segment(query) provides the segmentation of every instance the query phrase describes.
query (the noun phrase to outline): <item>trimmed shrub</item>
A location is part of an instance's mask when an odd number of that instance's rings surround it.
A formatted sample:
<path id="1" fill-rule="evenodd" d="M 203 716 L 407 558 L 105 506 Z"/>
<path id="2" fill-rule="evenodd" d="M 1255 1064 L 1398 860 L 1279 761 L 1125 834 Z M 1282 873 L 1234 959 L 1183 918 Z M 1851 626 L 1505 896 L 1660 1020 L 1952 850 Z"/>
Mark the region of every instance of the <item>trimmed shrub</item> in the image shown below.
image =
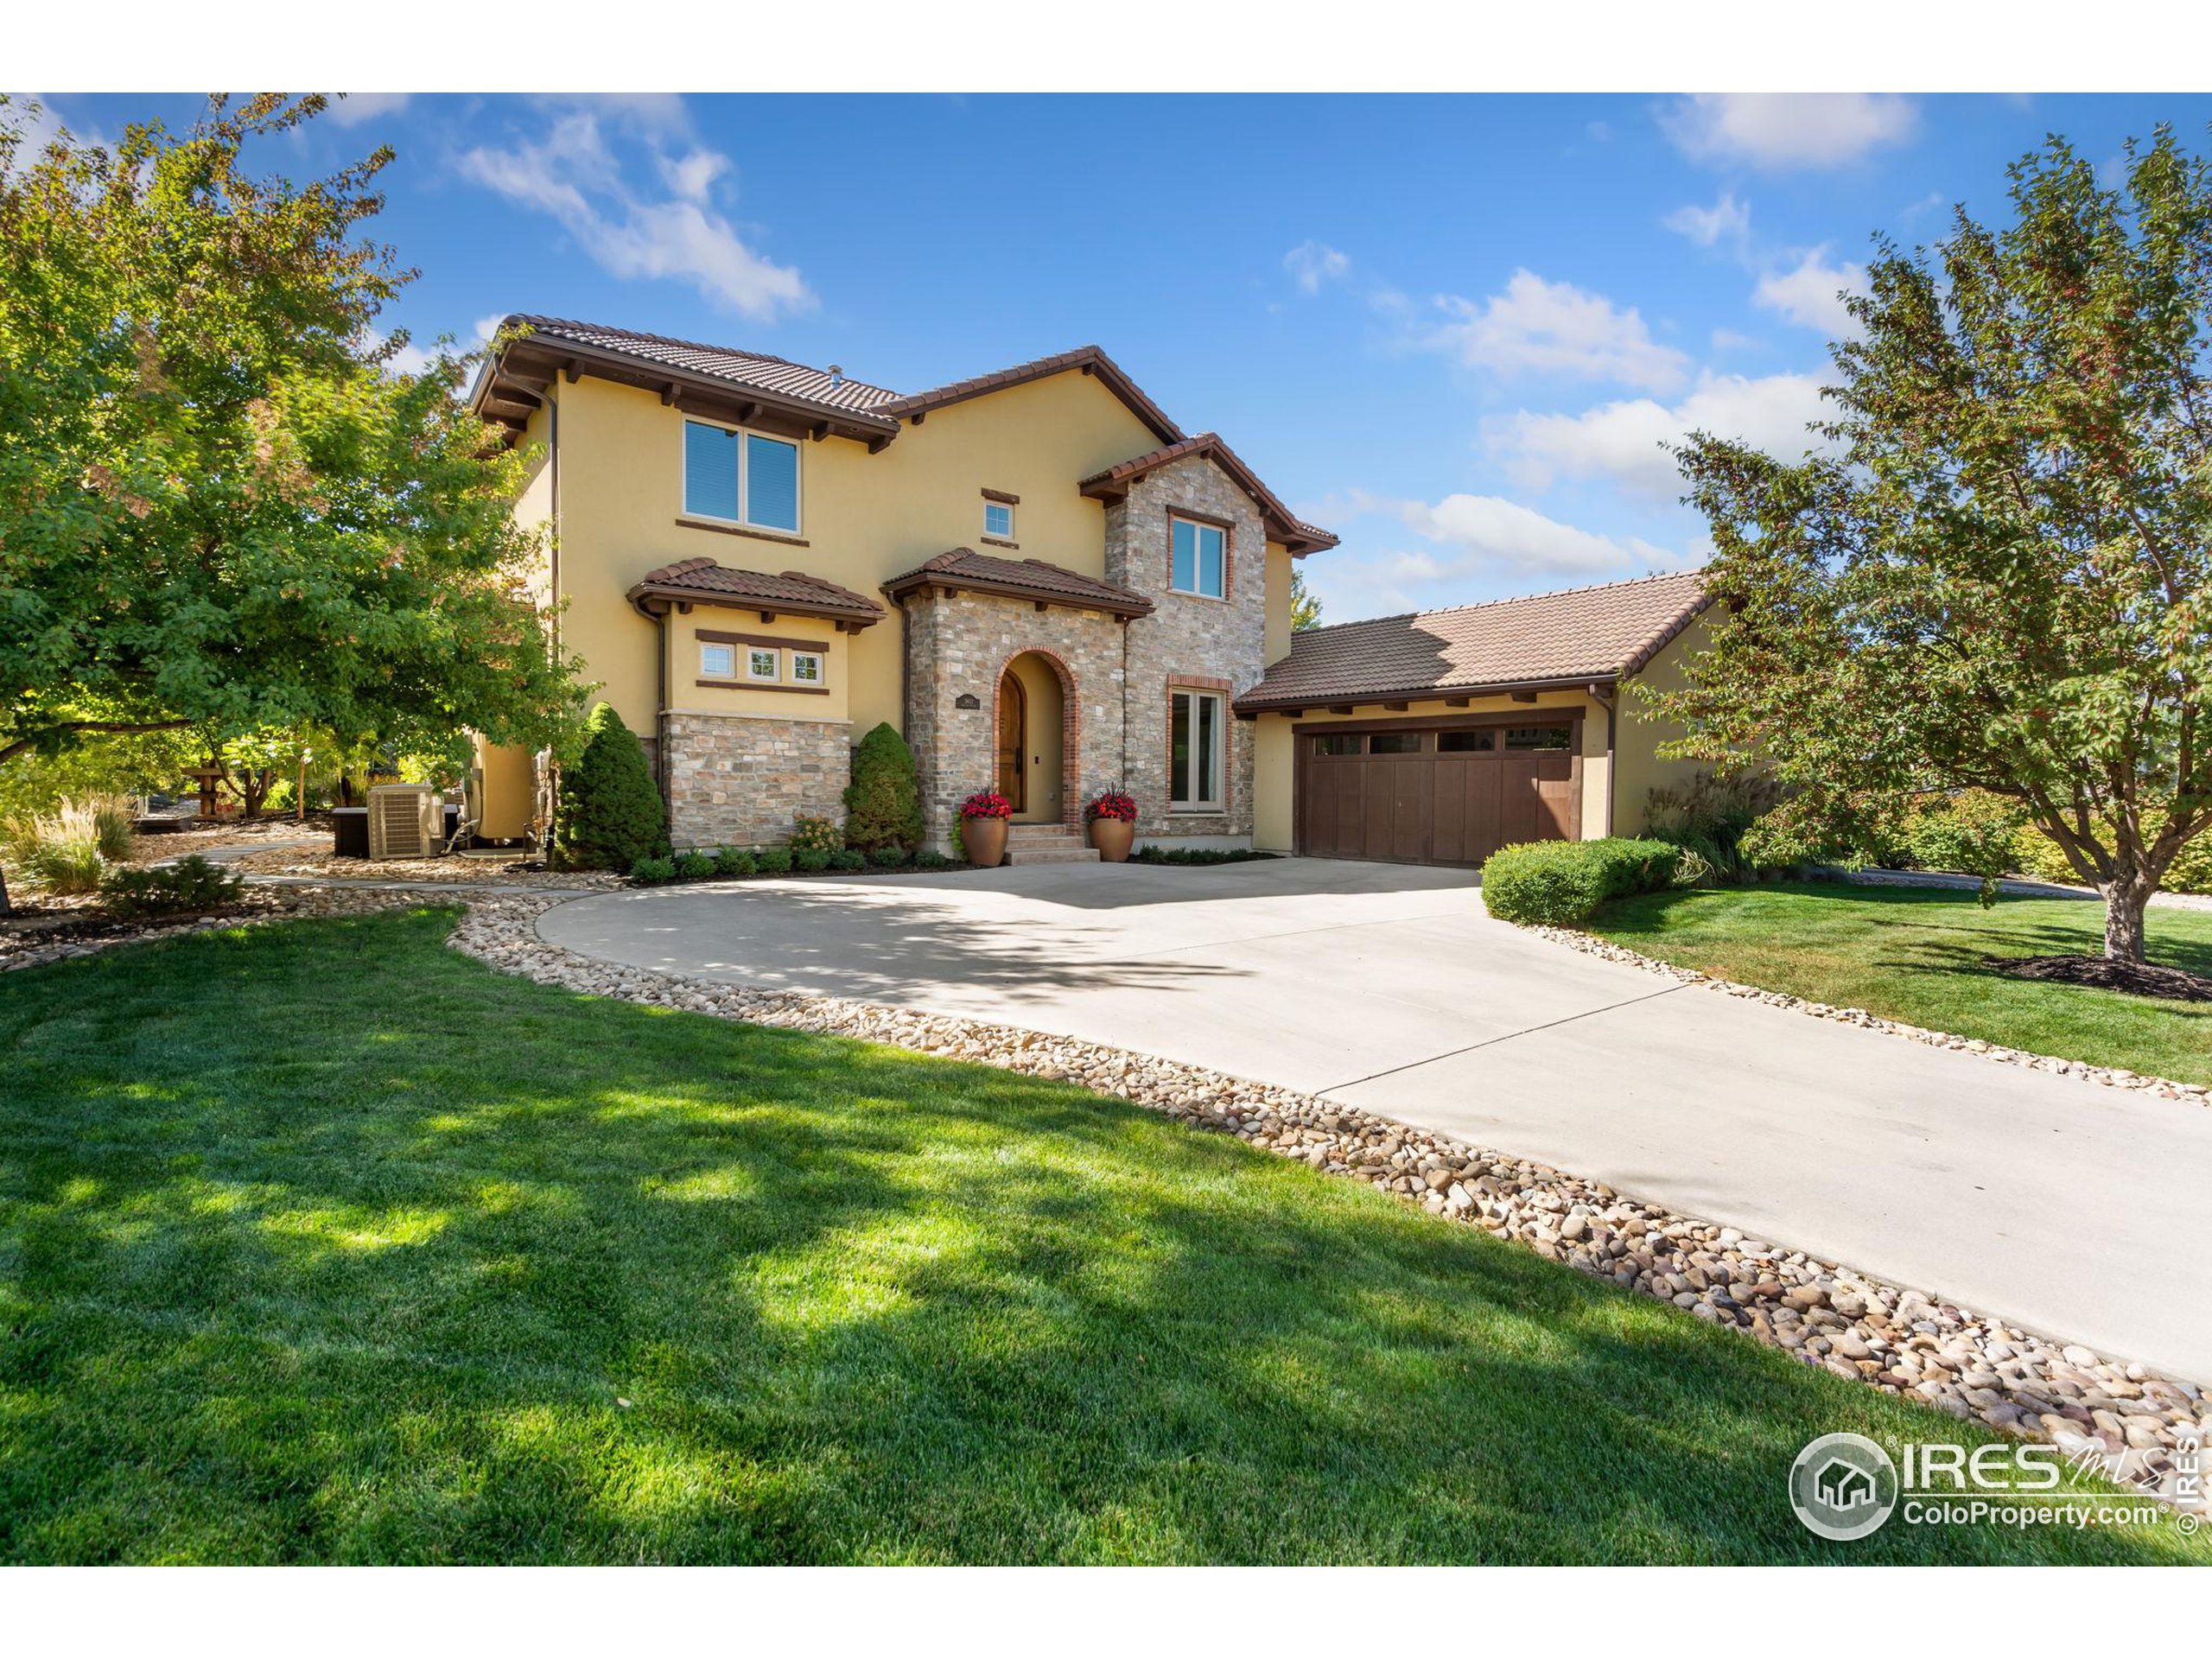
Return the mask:
<path id="1" fill-rule="evenodd" d="M 115 869 L 100 883 L 105 908 L 124 920 L 155 915 L 212 909 L 236 899 L 245 889 L 245 879 L 213 863 L 199 854 L 192 854 L 170 864 L 140 869 Z"/>
<path id="2" fill-rule="evenodd" d="M 833 855 L 829 850 L 812 847 L 791 849 L 789 854 L 792 868 L 801 873 L 819 873 L 827 868 Z"/>
<path id="3" fill-rule="evenodd" d="M 909 861 L 909 853 L 904 846 L 893 842 L 877 846 L 868 853 L 868 861 L 876 867 L 887 868 L 903 866 Z"/>
<path id="4" fill-rule="evenodd" d="M 563 775 L 552 846 L 553 862 L 565 868 L 629 869 L 642 859 L 664 859 L 669 853 L 665 811 L 640 743 L 610 705 L 601 702 L 592 710 L 588 725 L 588 738 L 578 763 Z"/>
<path id="5" fill-rule="evenodd" d="M 726 877 L 742 877 L 755 874 L 760 866 L 751 849 L 728 847 L 719 849 L 715 860 L 716 874 Z"/>
<path id="6" fill-rule="evenodd" d="M 910 747 L 894 728 L 886 721 L 868 733 L 853 753 L 853 780 L 843 793 L 847 816 L 843 836 L 845 844 L 870 854 L 891 846 L 908 852 L 918 845 L 924 832 L 915 764 Z"/>
<path id="7" fill-rule="evenodd" d="M 1131 854 L 1128 861 L 1154 865 L 1179 866 L 1210 866 L 1272 859 L 1278 855 L 1246 849 L 1191 848 L 1167 848 L 1147 846 Z"/>
<path id="8" fill-rule="evenodd" d="M 789 845 L 795 857 L 802 853 L 818 852 L 827 855 L 842 849 L 845 844 L 842 833 L 836 823 L 828 817 L 801 814 L 795 817 Z"/>
<path id="9" fill-rule="evenodd" d="M 1483 899 L 1491 915 L 1511 922 L 1575 927 L 1588 920 L 1607 900 L 1664 887 L 1672 880 L 1681 850 L 1670 842 L 1649 839 L 1608 838 L 1596 841 L 1525 842 L 1499 849 L 1484 863 L 1481 875 Z"/>
<path id="10" fill-rule="evenodd" d="M 665 856 L 645 856 L 633 861 L 629 872 L 630 880 L 643 885 L 655 885 L 673 880 L 677 872 L 675 859 Z"/>
<path id="11" fill-rule="evenodd" d="M 683 854 L 674 860 L 676 875 L 683 879 L 692 880 L 708 878 L 718 874 L 717 855 L 702 850 Z"/>
<path id="12" fill-rule="evenodd" d="M 914 868 L 920 871 L 936 873 L 959 868 L 960 861 L 950 858 L 933 849 L 925 848 L 917 851 L 912 861 Z"/>
<path id="13" fill-rule="evenodd" d="M 793 867 L 793 853 L 786 846 L 760 849 L 755 855 L 758 870 L 762 874 L 783 874 L 790 873 Z"/>
<path id="14" fill-rule="evenodd" d="M 836 871 L 849 873 L 862 870 L 868 868 L 869 861 L 868 855 L 855 849 L 845 849 L 829 855 L 829 868 Z"/>

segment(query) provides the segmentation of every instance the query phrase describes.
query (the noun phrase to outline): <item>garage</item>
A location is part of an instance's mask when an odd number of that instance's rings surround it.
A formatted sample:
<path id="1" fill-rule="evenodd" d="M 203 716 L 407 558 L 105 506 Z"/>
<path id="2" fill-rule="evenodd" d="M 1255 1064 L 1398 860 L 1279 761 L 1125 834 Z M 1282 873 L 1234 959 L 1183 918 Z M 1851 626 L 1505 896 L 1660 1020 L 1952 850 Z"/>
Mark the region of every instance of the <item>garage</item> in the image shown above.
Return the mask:
<path id="1" fill-rule="evenodd" d="M 1297 851 L 1303 855 L 1427 864 L 1477 866 L 1501 846 L 1528 841 L 1575 838 L 1580 835 L 1581 779 L 1580 721 L 1573 716 L 1542 720 L 1532 715 L 1517 718 L 1299 724 L 1295 728 L 1295 834 Z"/>

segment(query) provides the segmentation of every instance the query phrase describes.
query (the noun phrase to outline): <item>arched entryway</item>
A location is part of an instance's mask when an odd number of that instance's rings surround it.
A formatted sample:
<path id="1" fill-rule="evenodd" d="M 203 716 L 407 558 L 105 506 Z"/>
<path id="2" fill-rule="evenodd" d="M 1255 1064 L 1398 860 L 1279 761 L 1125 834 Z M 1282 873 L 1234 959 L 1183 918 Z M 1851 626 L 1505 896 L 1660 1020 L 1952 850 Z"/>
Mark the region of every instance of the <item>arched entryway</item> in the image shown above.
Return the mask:
<path id="1" fill-rule="evenodd" d="M 1064 666 L 1049 654 L 1033 651 L 1019 653 L 1006 664 L 999 680 L 994 723 L 996 787 L 1014 805 L 1014 820 L 1027 823 L 1065 822 L 1076 787 L 1069 771 L 1073 756 L 1066 753 L 1065 713 L 1070 691 Z"/>

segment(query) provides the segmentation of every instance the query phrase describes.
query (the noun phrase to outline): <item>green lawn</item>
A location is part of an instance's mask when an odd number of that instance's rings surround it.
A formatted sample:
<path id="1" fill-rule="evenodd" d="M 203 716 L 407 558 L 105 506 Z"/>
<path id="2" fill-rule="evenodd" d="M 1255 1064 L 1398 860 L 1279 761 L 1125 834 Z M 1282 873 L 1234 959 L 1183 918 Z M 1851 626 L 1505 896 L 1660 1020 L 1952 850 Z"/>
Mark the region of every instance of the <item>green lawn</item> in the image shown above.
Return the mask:
<path id="1" fill-rule="evenodd" d="M 1599 913 L 1590 931 L 1643 953 L 1738 982 L 2022 1049 L 2200 1084 L 2212 1084 L 2212 1004 L 2147 999 L 2107 990 L 2009 977 L 1985 968 L 1984 958 L 2101 951 L 2102 906 L 2083 900 L 2003 898 L 1985 911 L 1971 893 L 1832 883 L 1656 893 L 1617 902 Z M 2212 912 L 2153 907 L 2146 918 L 2151 960 L 2212 975 Z"/>
<path id="2" fill-rule="evenodd" d="M 588 999 L 499 975 L 442 948 L 450 915 L 424 912 L 194 937 L 7 976 L 0 999 L 0 1560 L 435 1561 L 2203 1560 L 2171 1526 L 2102 1536 L 1888 1528 L 1859 1546 L 1821 1545 L 1789 1515 L 1783 1471 L 1808 1437 L 1831 1430 L 1948 1438 L 1958 1427 L 1341 1180 L 1062 1085 L 875 1047 Z"/>

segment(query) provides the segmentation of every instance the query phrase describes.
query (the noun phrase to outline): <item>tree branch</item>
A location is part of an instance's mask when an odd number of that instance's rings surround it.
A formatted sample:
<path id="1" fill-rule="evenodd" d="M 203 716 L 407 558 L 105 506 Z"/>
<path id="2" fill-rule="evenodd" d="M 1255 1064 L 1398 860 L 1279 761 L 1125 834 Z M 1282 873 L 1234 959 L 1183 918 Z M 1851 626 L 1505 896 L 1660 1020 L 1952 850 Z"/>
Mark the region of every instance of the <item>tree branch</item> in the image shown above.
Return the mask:
<path id="1" fill-rule="evenodd" d="M 119 734 L 135 734 L 184 728 L 195 723 L 185 718 L 153 721 L 80 721 L 59 722 L 37 736 L 21 738 L 0 747 L 0 763 L 3 763 L 29 750 L 37 747 L 43 736 L 58 732 Z"/>

